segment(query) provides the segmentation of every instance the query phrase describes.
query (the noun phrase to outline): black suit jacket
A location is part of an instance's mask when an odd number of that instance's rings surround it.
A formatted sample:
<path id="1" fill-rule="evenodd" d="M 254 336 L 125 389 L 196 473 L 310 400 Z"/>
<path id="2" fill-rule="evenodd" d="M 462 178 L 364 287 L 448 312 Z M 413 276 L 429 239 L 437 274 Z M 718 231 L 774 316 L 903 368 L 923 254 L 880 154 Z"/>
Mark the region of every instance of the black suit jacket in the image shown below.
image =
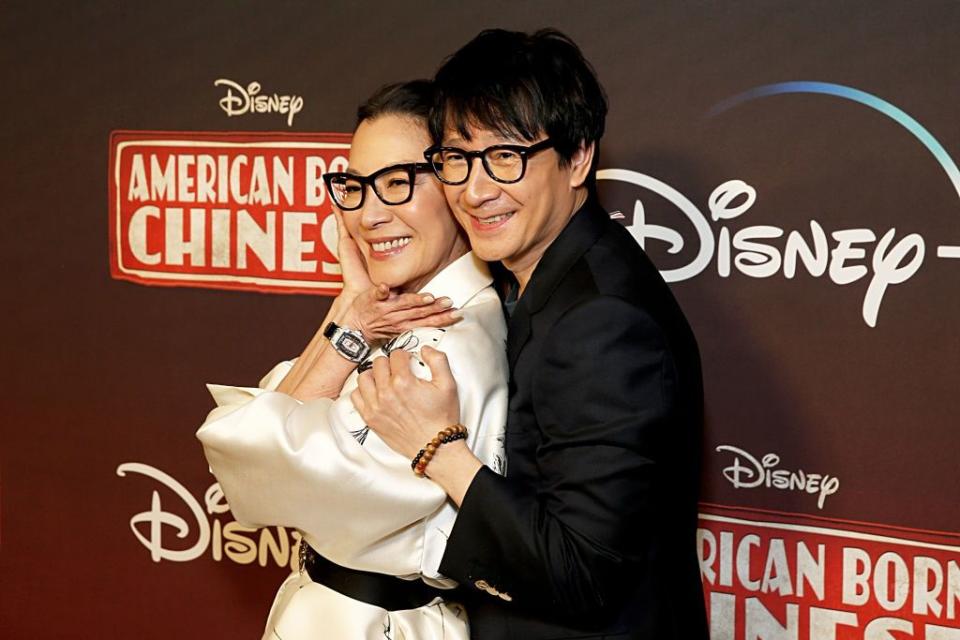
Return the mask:
<path id="1" fill-rule="evenodd" d="M 695 547 L 702 412 L 702 384 L 698 350 L 690 328 L 662 277 L 630 234 L 590 198 L 543 255 L 509 321 L 510 400 L 506 432 L 507 472 L 505 478 L 484 467 L 470 485 L 448 543 L 440 571 L 461 583 L 460 597 L 467 609 L 473 638 L 522 640 L 607 637 L 667 640 L 707 639 L 704 604 Z"/>

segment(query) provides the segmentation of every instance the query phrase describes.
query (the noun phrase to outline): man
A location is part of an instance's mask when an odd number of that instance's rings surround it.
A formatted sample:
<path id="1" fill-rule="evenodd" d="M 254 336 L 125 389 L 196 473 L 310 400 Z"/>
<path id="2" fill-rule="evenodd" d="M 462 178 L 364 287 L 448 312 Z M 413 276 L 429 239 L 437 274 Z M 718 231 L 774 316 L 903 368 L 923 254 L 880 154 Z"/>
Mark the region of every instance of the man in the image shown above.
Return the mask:
<path id="1" fill-rule="evenodd" d="M 689 326 L 662 278 L 629 233 L 600 209 L 595 192 L 597 149 L 604 127 L 606 101 L 594 73 L 574 43 L 554 30 L 527 34 L 486 30 L 451 57 L 437 73 L 439 100 L 430 124 L 436 145 L 425 154 L 442 182 L 449 204 L 481 259 L 501 262 L 515 280 L 504 304 L 509 316 L 507 348 L 511 377 L 504 477 L 479 463 L 461 440 L 424 447 L 441 430 L 460 421 L 456 387 L 442 354 L 424 347 L 421 353 L 433 376 L 425 382 L 410 374 L 410 356 L 399 349 L 362 375 L 353 401 L 369 426 L 394 449 L 414 459 L 423 447 L 419 468 L 461 507 L 441 565 L 442 573 L 459 581 L 474 638 L 512 639 L 609 637 L 696 640 L 707 637 L 702 590 L 695 553 L 696 508 L 702 414 L 702 386 L 698 350 Z"/>

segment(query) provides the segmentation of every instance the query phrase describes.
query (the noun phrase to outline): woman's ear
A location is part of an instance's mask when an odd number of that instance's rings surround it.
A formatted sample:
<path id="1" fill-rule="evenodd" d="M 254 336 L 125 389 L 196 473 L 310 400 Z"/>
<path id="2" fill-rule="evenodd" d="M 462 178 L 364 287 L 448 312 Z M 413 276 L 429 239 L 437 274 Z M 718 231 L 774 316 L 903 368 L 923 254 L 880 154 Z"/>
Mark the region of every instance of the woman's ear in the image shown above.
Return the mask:
<path id="1" fill-rule="evenodd" d="M 581 143 L 569 160 L 570 178 L 570 188 L 576 188 L 582 187 L 586 181 L 591 169 L 596 149 L 596 143 L 592 142 L 588 144 Z"/>

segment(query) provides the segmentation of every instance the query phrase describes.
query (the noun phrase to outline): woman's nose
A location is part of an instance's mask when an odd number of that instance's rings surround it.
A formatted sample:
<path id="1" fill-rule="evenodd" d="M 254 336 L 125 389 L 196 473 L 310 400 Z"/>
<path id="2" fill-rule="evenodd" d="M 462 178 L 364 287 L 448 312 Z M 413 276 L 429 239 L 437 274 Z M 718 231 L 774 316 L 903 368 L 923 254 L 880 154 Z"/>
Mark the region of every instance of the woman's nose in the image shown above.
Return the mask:
<path id="1" fill-rule="evenodd" d="M 381 202 L 379 198 L 371 190 L 366 195 L 363 205 L 360 210 L 360 222 L 363 227 L 371 229 L 391 221 L 393 216 L 390 207 Z"/>

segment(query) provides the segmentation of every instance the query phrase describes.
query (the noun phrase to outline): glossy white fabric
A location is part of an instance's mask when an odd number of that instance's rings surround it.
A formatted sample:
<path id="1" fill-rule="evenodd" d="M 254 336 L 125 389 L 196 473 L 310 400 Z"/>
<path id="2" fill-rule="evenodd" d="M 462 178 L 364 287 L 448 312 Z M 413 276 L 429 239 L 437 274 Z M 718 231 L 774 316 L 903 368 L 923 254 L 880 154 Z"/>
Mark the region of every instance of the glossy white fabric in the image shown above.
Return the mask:
<path id="1" fill-rule="evenodd" d="M 388 448 L 372 430 L 361 441 L 365 426 L 348 397 L 358 384 L 356 371 L 347 380 L 337 400 L 323 399 L 302 402 L 274 390 L 293 365 L 282 361 L 255 388 L 207 385 L 218 405 L 196 433 L 236 520 L 254 527 L 279 525 L 296 528 L 319 553 L 342 566 L 423 581 L 445 589 L 456 585 L 438 570 L 457 511 L 439 486 L 412 473 L 409 460 Z M 421 290 L 437 297 L 448 296 L 463 313 L 463 321 L 443 330 L 426 328 L 412 330 L 405 348 L 416 356 L 411 364 L 415 376 L 429 378 L 429 370 L 419 359 L 419 348 L 426 344 L 445 352 L 458 385 L 462 423 L 468 427 L 467 443 L 485 465 L 503 473 L 503 437 L 508 399 L 504 317 L 486 265 L 469 252 L 438 274 Z M 407 612 L 390 612 L 350 599 L 294 573 L 282 586 L 272 607 L 264 637 L 276 639 L 274 629 L 289 627 L 281 640 L 295 640 L 302 637 L 383 638 L 385 626 L 395 630 L 387 638 L 467 638 L 465 615 L 441 601 Z M 363 630 L 371 624 L 379 630 L 373 637 Z"/>

